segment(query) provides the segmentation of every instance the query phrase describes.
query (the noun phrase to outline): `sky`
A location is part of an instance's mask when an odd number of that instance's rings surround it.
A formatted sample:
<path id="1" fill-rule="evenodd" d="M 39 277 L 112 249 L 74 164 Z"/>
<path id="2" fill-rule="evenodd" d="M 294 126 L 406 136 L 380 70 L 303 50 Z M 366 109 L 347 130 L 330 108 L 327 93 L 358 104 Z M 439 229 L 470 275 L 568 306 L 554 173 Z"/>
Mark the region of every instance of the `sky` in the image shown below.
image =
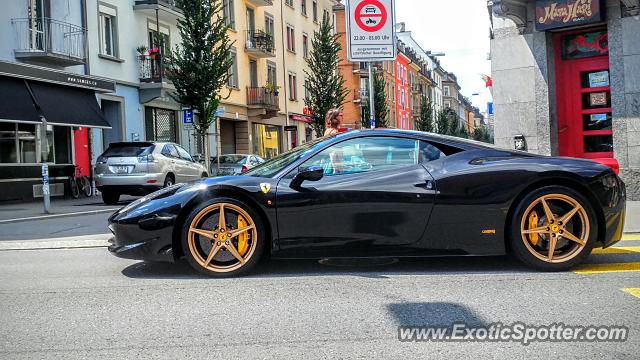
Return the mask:
<path id="1" fill-rule="evenodd" d="M 439 57 L 442 66 L 445 70 L 456 74 L 463 95 L 471 99 L 474 105 L 485 111 L 487 102 L 492 100 L 490 91 L 486 88 L 480 74 L 490 75 L 490 63 L 487 59 L 487 55 L 490 51 L 489 37 L 490 21 L 488 13 L 486 0 L 395 0 L 396 14 L 396 23 L 405 22 L 405 31 L 411 31 L 414 39 L 425 51 L 444 52 L 445 56 Z M 471 95 L 479 92 L 478 96 Z"/>

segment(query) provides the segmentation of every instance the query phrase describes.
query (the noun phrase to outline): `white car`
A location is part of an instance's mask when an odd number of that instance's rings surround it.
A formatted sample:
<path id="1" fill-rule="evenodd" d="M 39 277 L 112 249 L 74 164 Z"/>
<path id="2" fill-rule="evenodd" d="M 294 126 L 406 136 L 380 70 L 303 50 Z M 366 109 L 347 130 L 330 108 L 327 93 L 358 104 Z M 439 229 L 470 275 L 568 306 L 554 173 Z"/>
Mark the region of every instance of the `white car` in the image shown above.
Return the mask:
<path id="1" fill-rule="evenodd" d="M 106 151 L 98 157 L 95 168 L 95 179 L 97 189 L 102 192 L 102 197 L 105 204 L 116 205 L 121 194 L 134 195 L 145 195 L 165 187 L 178 183 L 184 183 L 208 176 L 206 168 L 202 165 L 194 161 L 190 154 L 177 144 L 162 142 L 120 142 L 111 143 Z"/>

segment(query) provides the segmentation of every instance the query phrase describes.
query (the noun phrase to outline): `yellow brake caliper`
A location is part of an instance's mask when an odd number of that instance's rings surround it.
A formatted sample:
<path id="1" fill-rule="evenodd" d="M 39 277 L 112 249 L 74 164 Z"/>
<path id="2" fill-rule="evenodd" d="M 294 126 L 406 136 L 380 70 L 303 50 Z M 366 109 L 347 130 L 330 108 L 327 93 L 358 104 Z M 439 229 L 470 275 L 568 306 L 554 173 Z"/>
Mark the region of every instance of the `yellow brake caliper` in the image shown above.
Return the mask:
<path id="1" fill-rule="evenodd" d="M 536 211 L 535 210 L 530 214 L 529 219 L 529 223 L 528 228 L 531 229 L 538 227 L 538 224 L 539 218 Z M 533 245 L 537 245 L 538 240 L 538 236 L 539 237 L 537 233 L 530 233 L 529 235 L 530 241 Z"/>
<path id="2" fill-rule="evenodd" d="M 240 255 L 244 256 L 248 249 L 248 242 L 249 234 L 248 232 L 244 232 L 238 236 L 238 251 Z M 247 226 L 248 225 L 246 221 L 243 217 L 242 215 L 238 215 L 238 219 L 237 221 L 238 227 L 239 229 Z"/>

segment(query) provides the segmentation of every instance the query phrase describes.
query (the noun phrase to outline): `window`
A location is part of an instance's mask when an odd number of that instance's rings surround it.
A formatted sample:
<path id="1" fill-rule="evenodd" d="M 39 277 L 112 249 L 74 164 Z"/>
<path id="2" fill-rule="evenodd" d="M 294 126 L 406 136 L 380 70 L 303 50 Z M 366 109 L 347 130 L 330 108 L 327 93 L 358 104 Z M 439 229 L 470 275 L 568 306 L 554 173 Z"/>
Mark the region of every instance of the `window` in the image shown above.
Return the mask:
<path id="1" fill-rule="evenodd" d="M 445 101 L 444 104 L 445 108 L 451 108 L 451 104 L 450 101 Z"/>
<path id="2" fill-rule="evenodd" d="M 234 0 L 223 0 L 223 15 L 225 19 L 225 25 L 227 25 L 231 27 L 231 28 L 235 30 L 235 23 L 234 4 Z"/>
<path id="3" fill-rule="evenodd" d="M 272 15 L 265 13 L 265 32 L 270 35 L 271 35 L 272 39 L 274 35 L 274 19 Z"/>
<path id="4" fill-rule="evenodd" d="M 302 15 L 307 16 L 307 0 L 301 0 L 301 11 Z"/>
<path id="5" fill-rule="evenodd" d="M 318 21 L 318 10 L 317 1 L 315 0 L 312 3 L 313 21 L 317 23 Z"/>
<path id="6" fill-rule="evenodd" d="M 268 61 L 267 62 L 267 83 L 277 85 L 277 71 L 276 64 L 272 62 Z"/>
<path id="7" fill-rule="evenodd" d="M 295 34 L 294 29 L 291 25 L 287 25 L 287 50 L 292 51 L 290 52 L 295 52 Z"/>
<path id="8" fill-rule="evenodd" d="M 166 144 L 161 151 L 161 154 L 166 157 L 179 159 L 179 155 L 178 152 L 173 144 Z"/>
<path id="9" fill-rule="evenodd" d="M 285 0 L 285 4 L 291 7 L 295 6 L 293 4 L 293 0 Z"/>
<path id="10" fill-rule="evenodd" d="M 444 86 L 443 90 L 444 94 L 444 96 L 450 96 L 450 90 L 449 86 Z"/>
<path id="11" fill-rule="evenodd" d="M 411 139 L 387 137 L 367 137 L 348 140 L 334 145 L 320 152 L 305 162 L 301 167 L 316 166 L 323 167 L 325 176 L 332 176 L 366 172 L 384 170 L 404 166 L 417 165 L 421 151 L 419 141 Z"/>
<path id="12" fill-rule="evenodd" d="M 227 82 L 227 86 L 233 88 L 238 88 L 239 86 L 238 78 L 237 59 L 237 54 L 235 48 L 231 48 L 231 52 L 230 52 L 232 60 L 232 64 L 228 71 L 229 71 L 229 74 Z"/>
<path id="13" fill-rule="evenodd" d="M 329 12 L 327 10 L 323 10 L 323 22 L 326 17 L 327 21 L 330 21 Z"/>
<path id="14" fill-rule="evenodd" d="M 150 107 L 145 107 L 145 129 L 146 139 L 150 141 L 175 142 L 177 137 L 176 120 L 176 111 Z"/>
<path id="15" fill-rule="evenodd" d="M 71 156 L 70 127 L 48 125 L 45 133 L 43 135 L 41 127 L 33 124 L 0 122 L 0 163 L 35 163 L 44 162 L 60 164 L 69 164 Z M 37 138 L 42 137 L 47 147 L 48 158 L 42 158 L 37 151 Z"/>
<path id="16" fill-rule="evenodd" d="M 191 156 L 186 150 L 181 147 L 177 145 L 175 146 L 178 152 L 180 158 L 186 161 L 193 162 L 193 160 Z"/>
<path id="17" fill-rule="evenodd" d="M 289 73 L 288 77 L 289 83 L 289 99 L 293 101 L 297 101 L 297 77 L 295 73 Z"/>
<path id="18" fill-rule="evenodd" d="M 304 83 L 304 95 L 305 99 L 308 99 L 310 95 L 309 90 L 310 82 L 308 78 L 305 78 Z"/>
<path id="19" fill-rule="evenodd" d="M 307 59 L 309 55 L 308 36 L 307 34 L 303 33 L 302 40 L 303 38 L 303 56 L 306 60 Z"/>
<path id="20" fill-rule="evenodd" d="M 116 9 L 103 5 L 99 5 L 99 19 L 100 53 L 107 56 L 118 57 L 117 46 L 117 32 Z"/>

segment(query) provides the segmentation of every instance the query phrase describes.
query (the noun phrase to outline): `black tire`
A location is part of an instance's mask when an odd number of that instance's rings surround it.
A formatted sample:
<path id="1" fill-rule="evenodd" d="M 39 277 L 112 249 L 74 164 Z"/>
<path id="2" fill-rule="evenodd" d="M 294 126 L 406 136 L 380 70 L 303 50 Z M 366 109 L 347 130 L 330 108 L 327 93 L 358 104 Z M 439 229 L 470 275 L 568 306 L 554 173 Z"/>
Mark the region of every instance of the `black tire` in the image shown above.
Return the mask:
<path id="1" fill-rule="evenodd" d="M 91 182 L 90 182 L 88 177 L 84 176 L 80 179 L 80 185 L 82 194 L 86 197 L 90 197 L 92 195 L 92 191 Z"/>
<path id="2" fill-rule="evenodd" d="M 208 176 L 208 174 L 206 173 L 202 173 L 201 176 L 201 178 L 207 178 Z"/>
<path id="3" fill-rule="evenodd" d="M 171 186 L 175 184 L 175 179 L 173 175 L 172 174 L 168 174 L 165 179 L 164 182 L 163 187 L 165 188 Z"/>
<path id="4" fill-rule="evenodd" d="M 243 202 L 230 198 L 216 198 L 204 202 L 195 207 L 189 214 L 185 220 L 181 233 L 181 243 L 183 252 L 188 263 L 197 271 L 208 276 L 219 278 L 234 277 L 246 274 L 252 270 L 258 263 L 263 253 L 266 240 L 266 236 L 262 220 L 256 212 Z M 231 204 L 239 207 L 248 214 L 255 225 L 255 229 L 257 233 L 257 237 L 255 240 L 255 246 L 249 259 L 240 267 L 232 271 L 224 272 L 214 271 L 204 267 L 196 260 L 189 247 L 189 230 L 192 223 L 197 216 L 211 206 L 221 203 Z M 210 241 L 205 238 L 205 242 Z"/>
<path id="5" fill-rule="evenodd" d="M 77 179 L 74 177 L 70 177 L 69 179 L 70 193 L 72 197 L 72 198 L 77 199 L 80 197 L 80 190 L 79 188 Z"/>
<path id="6" fill-rule="evenodd" d="M 120 194 L 113 192 L 108 191 L 104 191 L 102 192 L 102 196 L 103 202 L 107 205 L 117 205 L 119 200 Z"/>
<path id="7" fill-rule="evenodd" d="M 514 211 L 509 232 L 509 238 L 511 247 L 511 251 L 516 258 L 528 266 L 543 271 L 565 271 L 582 262 L 591 252 L 597 239 L 598 228 L 596 216 L 591 204 L 585 196 L 578 192 L 567 187 L 554 185 L 552 186 L 546 186 L 533 191 L 525 196 L 519 203 Z M 521 231 L 522 222 L 528 207 L 538 199 L 545 195 L 557 195 L 566 196 L 576 201 L 585 211 L 589 228 L 588 233 L 588 237 L 583 246 L 576 245 L 558 235 L 558 241 L 563 240 L 570 249 L 572 243 L 577 248 L 572 253 L 567 255 L 567 260 L 554 260 L 562 262 L 556 262 L 546 261 L 541 259 L 533 253 L 531 249 L 535 250 L 534 246 Z M 553 235 L 545 232 L 544 236 L 549 238 Z M 583 232 L 587 233 L 586 229 L 582 229 Z M 582 217 L 577 221 L 582 222 Z M 563 257 L 554 255 L 554 257 Z"/>

